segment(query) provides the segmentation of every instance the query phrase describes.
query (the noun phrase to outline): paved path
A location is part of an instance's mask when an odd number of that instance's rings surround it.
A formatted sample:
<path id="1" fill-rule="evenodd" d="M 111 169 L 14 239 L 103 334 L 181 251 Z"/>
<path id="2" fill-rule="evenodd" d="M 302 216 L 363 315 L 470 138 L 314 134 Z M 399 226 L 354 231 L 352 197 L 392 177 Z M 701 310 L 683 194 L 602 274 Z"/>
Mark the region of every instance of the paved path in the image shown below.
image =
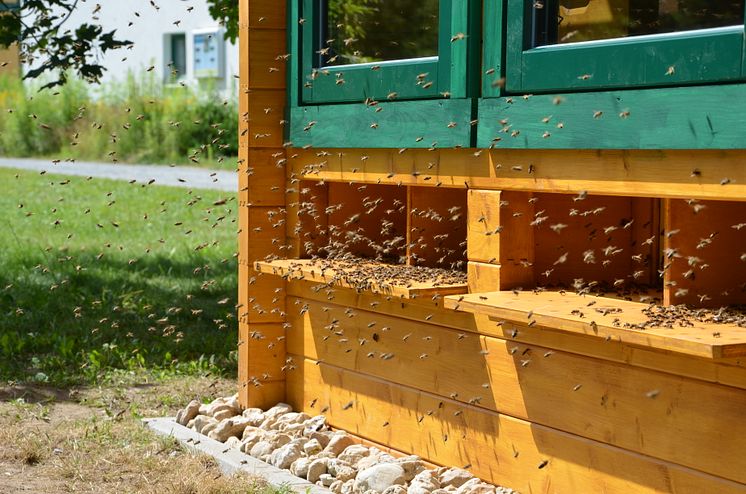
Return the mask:
<path id="1" fill-rule="evenodd" d="M 238 178 L 237 173 L 228 171 L 219 171 L 183 166 L 119 164 L 77 161 L 73 163 L 67 162 L 54 163 L 50 160 L 23 158 L 10 158 L 0 157 L 0 167 L 37 171 L 45 170 L 49 173 L 83 176 L 90 176 L 118 180 L 135 180 L 141 184 L 155 179 L 154 184 L 199 189 L 209 189 L 238 192 Z"/>

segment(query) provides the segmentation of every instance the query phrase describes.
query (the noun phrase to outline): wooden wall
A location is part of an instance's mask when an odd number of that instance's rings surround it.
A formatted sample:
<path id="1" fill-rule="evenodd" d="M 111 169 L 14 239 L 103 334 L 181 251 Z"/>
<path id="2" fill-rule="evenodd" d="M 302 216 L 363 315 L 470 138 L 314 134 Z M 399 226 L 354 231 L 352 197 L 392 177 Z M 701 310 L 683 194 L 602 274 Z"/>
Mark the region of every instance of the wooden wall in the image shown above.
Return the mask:
<path id="1" fill-rule="evenodd" d="M 285 359 L 285 342 L 284 338 L 285 304 L 284 282 L 276 277 L 258 275 L 252 268 L 254 262 L 272 255 L 285 255 L 285 231 L 284 218 L 286 179 L 284 162 L 283 133 L 286 93 L 285 75 L 286 29 L 285 2 L 258 0 L 240 0 L 240 17 L 239 168 L 239 357 L 239 394 L 243 406 L 271 406 L 285 397 L 284 367 Z"/>
<path id="2" fill-rule="evenodd" d="M 463 466 L 484 479 L 528 493 L 726 493 L 746 491 L 746 422 L 746 362 L 739 356 L 684 354 L 674 346 L 659 349 L 643 332 L 630 341 L 537 324 L 526 312 L 512 319 L 446 309 L 440 296 L 408 300 L 256 273 L 255 260 L 310 257 L 330 243 L 330 228 L 343 226 L 372 189 L 386 202 L 405 201 L 406 214 L 392 213 L 396 234 L 404 232 L 407 240 L 402 253 L 409 264 L 466 263 L 470 293 L 561 284 L 579 277 L 613 282 L 639 270 L 641 281 L 660 291 L 664 302 L 743 303 L 746 262 L 741 259 L 746 230 L 731 227 L 746 218 L 746 171 L 743 151 L 597 151 L 298 149 L 284 145 L 287 51 L 285 1 L 242 0 L 240 4 L 240 71 L 239 392 L 242 405 L 266 407 L 285 400 L 301 411 L 326 415 L 330 424 L 401 452 L 416 454 L 435 464 Z M 599 251 L 608 246 L 624 246 L 625 256 L 594 264 L 577 259 L 555 264 L 564 252 Z M 432 222 L 431 209 L 441 214 L 454 205 L 461 216 L 451 222 Z M 591 219 L 566 214 L 571 208 L 589 210 L 606 207 Z M 711 266 L 688 275 L 693 255 Z M 348 208 L 326 212 L 328 206 L 347 201 Z M 564 222 L 563 236 L 548 227 Z M 377 228 L 380 222 L 373 217 L 360 220 Z M 670 267 L 659 254 L 672 251 Z M 636 267 L 630 256 L 647 261 Z"/>

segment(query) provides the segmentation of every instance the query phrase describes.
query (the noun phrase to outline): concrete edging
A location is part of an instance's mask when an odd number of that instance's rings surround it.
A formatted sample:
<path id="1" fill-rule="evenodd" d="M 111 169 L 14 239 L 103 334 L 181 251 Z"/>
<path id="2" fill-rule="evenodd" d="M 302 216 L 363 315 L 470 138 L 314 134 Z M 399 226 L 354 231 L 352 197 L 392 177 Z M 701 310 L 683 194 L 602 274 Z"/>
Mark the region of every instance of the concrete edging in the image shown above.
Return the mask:
<path id="1" fill-rule="evenodd" d="M 305 494 L 331 494 L 331 490 L 311 483 L 293 475 L 287 470 L 280 469 L 244 453 L 234 448 L 226 448 L 225 444 L 210 438 L 175 422 L 174 417 L 165 417 L 161 418 L 148 418 L 142 419 L 143 424 L 160 436 L 169 436 L 174 438 L 191 451 L 206 454 L 215 458 L 223 472 L 228 475 L 241 471 L 264 478 L 267 482 L 276 487 L 289 487 L 292 491 Z"/>

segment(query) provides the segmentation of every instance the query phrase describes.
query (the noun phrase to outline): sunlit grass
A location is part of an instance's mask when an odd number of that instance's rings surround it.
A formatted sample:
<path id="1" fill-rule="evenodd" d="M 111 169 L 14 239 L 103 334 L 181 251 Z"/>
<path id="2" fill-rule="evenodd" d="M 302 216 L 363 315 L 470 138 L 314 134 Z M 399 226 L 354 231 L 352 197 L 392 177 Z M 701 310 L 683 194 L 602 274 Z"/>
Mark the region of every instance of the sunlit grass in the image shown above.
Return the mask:
<path id="1" fill-rule="evenodd" d="M 11 170 L 0 170 L 0 179 L 4 184 L 0 207 L 4 214 L 0 224 L 0 379 L 66 384 L 99 380 L 123 373 L 166 373 L 235 372 L 236 200 L 226 193 L 141 185 L 97 179 L 57 176 Z"/>

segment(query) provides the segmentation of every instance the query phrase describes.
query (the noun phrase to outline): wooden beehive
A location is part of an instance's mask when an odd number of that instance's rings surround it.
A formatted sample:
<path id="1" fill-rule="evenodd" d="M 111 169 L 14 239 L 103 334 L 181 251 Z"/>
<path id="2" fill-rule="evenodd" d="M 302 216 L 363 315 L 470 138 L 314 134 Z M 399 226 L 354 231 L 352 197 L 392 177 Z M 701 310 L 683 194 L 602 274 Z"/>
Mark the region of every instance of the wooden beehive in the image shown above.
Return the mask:
<path id="1" fill-rule="evenodd" d="M 646 325 L 650 301 L 663 306 L 686 303 L 709 308 L 745 303 L 746 229 L 733 227 L 746 221 L 746 152 L 738 149 L 606 149 L 422 149 L 294 146 L 285 139 L 290 64 L 287 33 L 298 28 L 281 1 L 241 0 L 239 312 L 239 389 L 242 405 L 267 407 L 284 400 L 306 413 L 326 415 L 330 424 L 395 451 L 418 455 L 435 464 L 463 466 L 485 480 L 526 492 L 682 492 L 746 492 L 746 327 L 705 322 L 665 327 Z M 459 282 L 372 279 L 365 289 L 349 279 L 350 263 L 312 260 L 329 252 L 342 237 L 349 254 L 368 258 L 366 270 L 380 263 L 426 268 L 446 267 L 463 273 Z M 370 133 L 349 142 L 375 138 Z M 371 246 L 389 245 L 385 253 Z"/>

